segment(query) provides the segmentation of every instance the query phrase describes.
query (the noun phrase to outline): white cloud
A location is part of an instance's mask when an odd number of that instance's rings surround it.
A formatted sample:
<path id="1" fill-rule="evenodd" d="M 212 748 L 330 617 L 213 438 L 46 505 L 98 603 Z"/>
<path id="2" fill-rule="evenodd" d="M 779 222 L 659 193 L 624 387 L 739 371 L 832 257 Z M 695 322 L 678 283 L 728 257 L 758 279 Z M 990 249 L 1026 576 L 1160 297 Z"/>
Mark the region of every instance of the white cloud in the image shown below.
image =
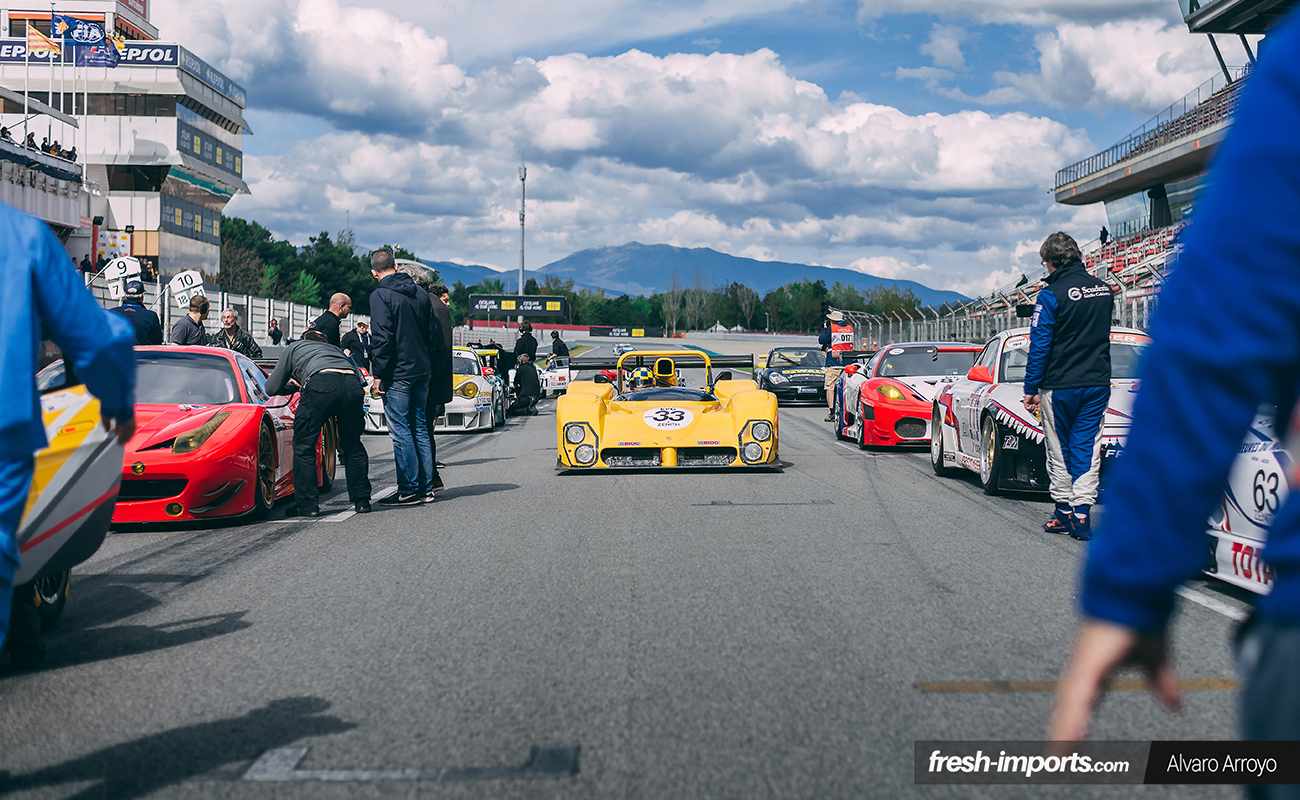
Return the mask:
<path id="1" fill-rule="evenodd" d="M 929 40 L 918 49 L 921 54 L 930 56 L 935 66 L 964 71 L 966 65 L 961 46 L 967 37 L 967 33 L 963 28 L 953 25 L 935 24 L 932 29 Z"/>
<path id="2" fill-rule="evenodd" d="M 294 241 L 341 226 L 346 213 L 369 245 L 397 241 L 432 259 L 507 264 L 518 243 L 518 162 L 529 162 L 528 251 L 530 268 L 578 249 L 634 241 L 701 247 L 766 259 L 850 264 L 884 276 L 920 275 L 935 283 L 969 269 L 970 258 L 948 254 L 943 264 L 927 253 L 940 246 L 967 254 L 1037 235 L 1055 212 L 1044 191 L 1057 168 L 1096 150 L 1084 133 L 1039 115 L 969 111 L 912 115 L 847 93 L 832 101 L 817 84 L 796 78 L 775 52 L 652 55 L 634 50 L 601 58 L 575 53 L 501 61 L 478 71 L 465 70 L 454 56 L 464 37 L 451 26 L 413 23 L 425 12 L 343 6 L 336 0 L 237 0 L 217 5 L 158 1 L 195 12 L 190 31 L 174 35 L 247 84 L 253 101 L 275 118 L 322 120 L 334 132 L 277 147 L 276 155 L 258 155 L 255 140 L 244 160 L 253 195 L 236 197 L 227 212 L 255 219 Z M 960 28 L 940 24 L 925 47 L 937 65 L 911 76 L 940 84 L 964 64 Z M 640 14 L 630 3 L 559 1 L 556 13 Z M 704 7 L 743 15 L 740 3 L 715 0 Z"/>
<path id="3" fill-rule="evenodd" d="M 1208 42 L 1201 36 L 1190 36 L 1181 23 L 1173 24 L 1151 19 L 1095 25 L 1061 24 L 1054 32 L 1039 34 L 1034 43 L 1040 54 L 1038 72 L 1021 74 L 1001 72 L 994 75 L 996 82 L 1021 91 L 1023 98 L 1055 107 L 1086 108 L 1102 111 L 1121 105 L 1139 113 L 1154 112 L 1174 102 L 1218 72 L 1218 65 Z"/>
<path id="4" fill-rule="evenodd" d="M 893 14 L 931 14 L 946 18 L 970 19 L 985 24 L 1023 24 L 1041 26 L 1066 21 L 1099 22 L 1153 17 L 1173 20 L 1177 14 L 1177 4 L 1170 0 L 858 0 L 858 15 L 860 20 L 869 20 Z"/>
<path id="5" fill-rule="evenodd" d="M 882 278 L 924 281 L 926 273 L 930 272 L 931 268 L 928 264 L 917 264 L 892 256 L 870 256 L 857 259 L 845 266 L 849 269 Z"/>

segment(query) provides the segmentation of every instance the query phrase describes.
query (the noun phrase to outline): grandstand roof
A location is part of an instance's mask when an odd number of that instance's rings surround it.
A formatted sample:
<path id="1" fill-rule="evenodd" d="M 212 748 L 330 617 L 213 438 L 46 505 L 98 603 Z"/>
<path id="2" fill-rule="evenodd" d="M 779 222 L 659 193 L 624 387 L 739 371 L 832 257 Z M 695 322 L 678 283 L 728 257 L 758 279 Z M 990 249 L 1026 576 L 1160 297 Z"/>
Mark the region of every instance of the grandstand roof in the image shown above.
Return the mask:
<path id="1" fill-rule="evenodd" d="M 1183 15 L 1191 33 L 1260 34 L 1280 18 L 1300 4 L 1300 0 L 1180 0 Z"/>

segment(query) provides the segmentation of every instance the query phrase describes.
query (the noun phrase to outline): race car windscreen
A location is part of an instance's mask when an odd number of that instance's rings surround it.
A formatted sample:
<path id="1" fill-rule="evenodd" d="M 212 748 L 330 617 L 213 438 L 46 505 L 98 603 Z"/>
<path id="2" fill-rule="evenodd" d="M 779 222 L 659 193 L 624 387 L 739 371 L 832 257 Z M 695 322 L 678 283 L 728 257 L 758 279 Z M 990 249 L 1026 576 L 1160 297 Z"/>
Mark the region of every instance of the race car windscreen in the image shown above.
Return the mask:
<path id="1" fill-rule="evenodd" d="M 621 401 L 672 402 L 697 402 L 714 399 L 712 395 L 706 392 L 679 387 L 661 387 L 639 390 L 627 390 L 616 399 Z"/>
<path id="2" fill-rule="evenodd" d="M 470 356 L 457 353 L 453 355 L 452 368 L 453 366 L 453 374 L 460 375 L 480 375 L 480 365 L 477 359 Z"/>
<path id="3" fill-rule="evenodd" d="M 236 375 L 230 362 L 220 356 L 192 353 L 137 352 L 137 380 L 136 403 L 214 405 L 241 401 Z"/>
<path id="4" fill-rule="evenodd" d="M 1110 345 L 1111 379 L 1137 379 L 1139 363 L 1143 351 L 1147 343 L 1142 341 L 1122 342 L 1112 340 Z M 1002 382 L 1019 383 L 1025 380 L 1028 358 L 1028 336 L 1009 339 L 1001 360 Z"/>
<path id="5" fill-rule="evenodd" d="M 894 378 L 936 376 L 965 376 L 973 366 L 978 353 L 972 351 L 958 352 L 943 352 L 930 348 L 891 348 L 880 363 L 875 377 L 890 377 Z M 893 353 L 894 349 L 902 352 Z"/>
<path id="6" fill-rule="evenodd" d="M 813 348 L 784 348 L 772 351 L 768 360 L 768 367 L 775 369 L 794 367 L 825 368 L 825 355 L 821 350 Z"/>

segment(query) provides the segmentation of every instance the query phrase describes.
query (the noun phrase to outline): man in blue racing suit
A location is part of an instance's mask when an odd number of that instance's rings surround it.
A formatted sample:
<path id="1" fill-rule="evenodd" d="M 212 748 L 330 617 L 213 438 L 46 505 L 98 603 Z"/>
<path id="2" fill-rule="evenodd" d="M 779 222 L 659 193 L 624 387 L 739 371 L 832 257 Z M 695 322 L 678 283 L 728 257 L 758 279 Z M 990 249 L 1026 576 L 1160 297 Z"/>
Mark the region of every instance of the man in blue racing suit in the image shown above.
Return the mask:
<path id="1" fill-rule="evenodd" d="M 1062 741 L 1082 740 L 1107 676 L 1122 665 L 1134 664 L 1148 671 L 1156 697 L 1172 708 L 1182 702 L 1166 639 L 1177 587 L 1202 569 L 1208 516 L 1217 503 L 1252 419 L 1261 404 L 1277 404 L 1281 421 L 1294 414 L 1300 394 L 1300 207 L 1300 148 L 1294 133 L 1300 126 L 1300 18 L 1293 14 L 1268 35 L 1268 44 L 1241 96 L 1234 124 L 1215 158 L 1206 195 L 1187 234 L 1185 249 L 1163 292 L 1143 362 L 1130 435 L 1111 479 L 1106 513 L 1087 558 L 1081 589 L 1082 622 L 1070 661 L 1059 685 L 1049 737 Z M 1271 593 L 1258 599 L 1256 613 L 1238 634 L 1238 662 L 1245 678 L 1241 701 L 1241 736 L 1247 740 L 1300 740 L 1300 541 L 1300 495 L 1294 491 L 1276 512 L 1263 555 L 1277 576 Z M 1255 798 L 1300 798 L 1300 787 L 1255 785 L 1247 788 Z M 1298 434 L 1294 418 L 1286 441 L 1294 458 Z"/>
<path id="2" fill-rule="evenodd" d="M 133 404 L 135 382 L 134 329 L 125 319 L 99 308 L 62 246 L 45 224 L 0 202 L 0 309 L 0 373 L 6 380 L 9 397 L 0 407 L 0 645 L 7 639 L 14 574 L 20 561 L 15 537 L 25 506 L 34 467 L 34 454 L 48 445 L 35 380 L 41 339 L 54 339 L 75 373 L 98 399 L 106 428 L 115 420 L 118 441 L 125 442 L 134 434 Z M 19 625 L 30 625 L 31 619 L 18 621 Z"/>
<path id="3" fill-rule="evenodd" d="M 1041 417 L 1046 441 L 1050 491 L 1057 508 L 1043 529 L 1052 533 L 1064 533 L 1081 540 L 1091 539 L 1090 509 L 1097 499 L 1102 428 L 1110 396 L 1110 326 L 1114 299 L 1109 286 L 1086 271 L 1077 242 L 1062 231 L 1050 235 L 1040 248 L 1040 256 L 1049 271 L 1044 290 L 1039 293 L 1031 322 L 1030 345 L 1024 383 L 1024 406 Z"/>

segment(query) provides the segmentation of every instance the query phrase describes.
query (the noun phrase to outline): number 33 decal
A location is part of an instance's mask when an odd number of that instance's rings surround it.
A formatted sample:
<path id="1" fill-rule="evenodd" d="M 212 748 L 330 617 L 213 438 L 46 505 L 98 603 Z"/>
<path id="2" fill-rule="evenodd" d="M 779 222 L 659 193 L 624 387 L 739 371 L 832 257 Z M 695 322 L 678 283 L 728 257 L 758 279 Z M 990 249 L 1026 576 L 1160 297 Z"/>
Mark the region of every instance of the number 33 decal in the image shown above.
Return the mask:
<path id="1" fill-rule="evenodd" d="M 661 407 L 646 411 L 643 415 L 643 422 L 650 427 L 659 430 L 676 430 L 689 426 L 693 421 L 694 415 L 689 409 L 674 407 Z"/>

